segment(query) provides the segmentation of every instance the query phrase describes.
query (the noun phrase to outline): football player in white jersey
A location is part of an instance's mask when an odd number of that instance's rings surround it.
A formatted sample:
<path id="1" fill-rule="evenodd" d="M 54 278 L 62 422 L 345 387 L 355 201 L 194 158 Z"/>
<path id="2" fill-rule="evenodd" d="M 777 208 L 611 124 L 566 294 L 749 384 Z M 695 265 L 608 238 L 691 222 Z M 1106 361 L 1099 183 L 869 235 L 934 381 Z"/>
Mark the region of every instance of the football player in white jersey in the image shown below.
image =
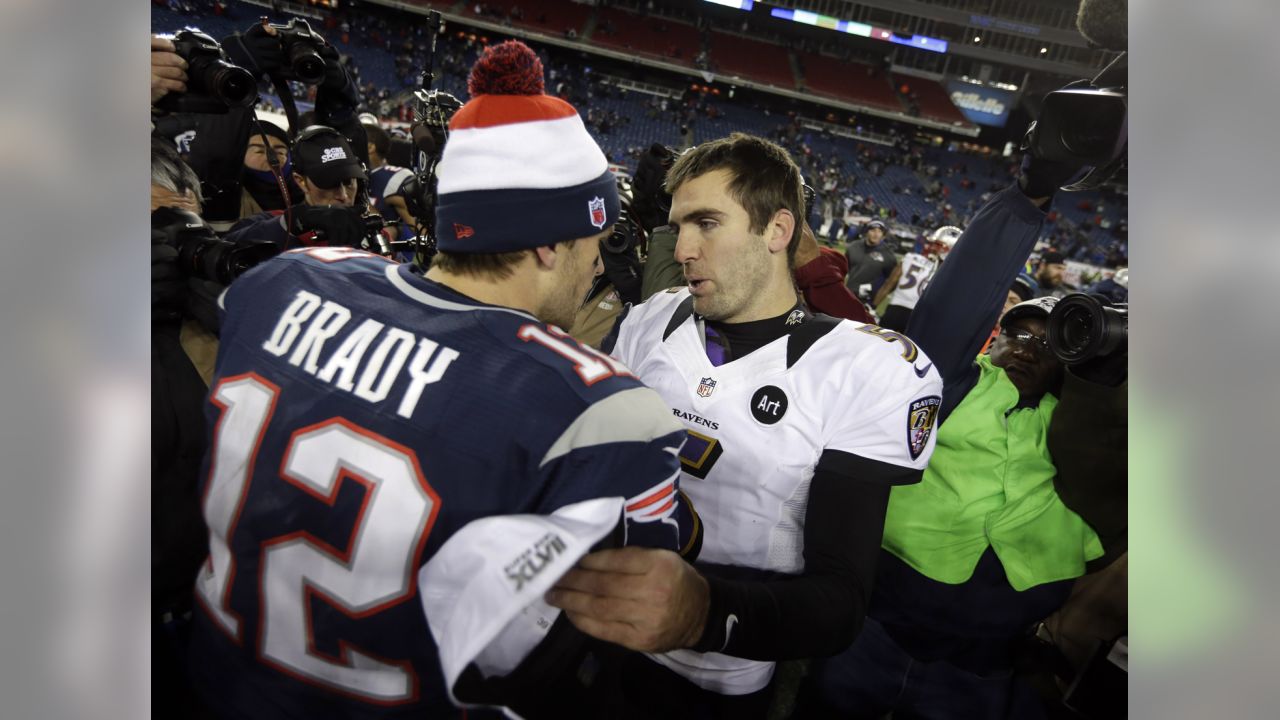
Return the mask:
<path id="1" fill-rule="evenodd" d="M 943 226 L 932 232 L 920 253 L 907 253 L 874 297 L 873 307 L 878 307 L 886 294 L 890 293 L 889 304 L 880 320 L 881 327 L 901 332 L 905 330 L 911 312 L 928 286 L 934 275 L 962 233 L 960 228 L 953 226 Z"/>
<path id="2" fill-rule="evenodd" d="M 699 564 L 690 566 L 673 553 L 621 549 L 589 554 L 548 596 L 581 630 L 640 652 L 622 682 L 627 705 L 643 717 L 764 717 L 776 660 L 832 655 L 850 645 L 864 619 L 890 486 L 918 482 L 934 446 L 933 430 L 943 382 L 927 357 L 905 336 L 870 325 L 813 314 L 798 301 L 791 269 L 803 219 L 800 172 L 785 150 L 761 138 L 738 134 L 694 148 L 679 158 L 666 177 L 673 198 L 669 219 L 679 232 L 675 255 L 688 285 L 657 294 L 627 312 L 604 346 L 666 400 L 690 437 L 682 451 L 682 486 L 699 510 L 706 529 Z"/>

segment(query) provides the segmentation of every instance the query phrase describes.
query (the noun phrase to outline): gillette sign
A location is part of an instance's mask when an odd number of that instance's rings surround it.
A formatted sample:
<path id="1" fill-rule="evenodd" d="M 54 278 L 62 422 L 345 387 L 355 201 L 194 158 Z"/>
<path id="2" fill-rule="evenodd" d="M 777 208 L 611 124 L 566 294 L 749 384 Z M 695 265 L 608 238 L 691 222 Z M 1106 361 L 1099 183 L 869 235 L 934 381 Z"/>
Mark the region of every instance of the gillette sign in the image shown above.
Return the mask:
<path id="1" fill-rule="evenodd" d="M 947 91 L 951 100 L 971 122 L 998 127 L 1004 127 L 1014 101 L 1014 96 L 1012 92 L 953 79 L 947 81 Z"/>

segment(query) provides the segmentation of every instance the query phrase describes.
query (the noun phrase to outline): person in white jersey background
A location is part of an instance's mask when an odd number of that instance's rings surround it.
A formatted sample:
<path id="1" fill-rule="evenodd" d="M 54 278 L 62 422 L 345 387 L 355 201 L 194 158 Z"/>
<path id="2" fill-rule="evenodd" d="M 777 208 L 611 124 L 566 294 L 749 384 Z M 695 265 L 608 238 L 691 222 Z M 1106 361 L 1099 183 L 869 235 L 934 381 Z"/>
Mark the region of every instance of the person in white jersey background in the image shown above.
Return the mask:
<path id="1" fill-rule="evenodd" d="M 873 307 L 878 307 L 886 295 L 889 295 L 889 304 L 879 322 L 881 327 L 900 332 L 905 331 L 911 312 L 928 286 L 934 275 L 962 233 L 961 229 L 953 226 L 943 226 L 931 233 L 920 253 L 907 253 L 874 297 Z"/>
<path id="2" fill-rule="evenodd" d="M 547 595 L 584 633 L 650 654 L 636 656 L 622 679 L 626 707 L 641 717 L 764 717 L 776 660 L 834 655 L 853 642 L 864 617 L 890 486 L 918 482 L 934 446 L 933 429 L 943 384 L 928 358 L 905 336 L 873 326 L 811 313 L 799 302 L 790 271 L 804 216 L 800 172 L 785 150 L 761 138 L 738 133 L 691 149 L 668 172 L 666 186 L 674 195 L 669 219 L 679 232 L 675 253 L 687 282 L 628 310 L 603 346 L 660 394 L 688 431 L 681 484 L 703 518 L 706 535 L 696 567 L 668 551 L 607 550 L 589 555 Z"/>

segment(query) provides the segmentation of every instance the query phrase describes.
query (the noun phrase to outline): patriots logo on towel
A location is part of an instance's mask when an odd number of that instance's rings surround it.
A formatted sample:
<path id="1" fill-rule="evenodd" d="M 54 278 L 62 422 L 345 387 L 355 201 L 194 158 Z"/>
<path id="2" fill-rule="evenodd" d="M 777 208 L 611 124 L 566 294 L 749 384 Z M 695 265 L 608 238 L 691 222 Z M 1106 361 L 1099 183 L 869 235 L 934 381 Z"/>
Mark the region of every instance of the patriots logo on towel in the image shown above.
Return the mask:
<path id="1" fill-rule="evenodd" d="M 702 397 L 708 397 L 713 393 L 716 386 L 716 381 L 710 377 L 703 377 L 697 389 L 697 394 Z"/>
<path id="2" fill-rule="evenodd" d="M 913 460 L 917 459 L 925 449 L 932 434 L 940 408 L 941 400 L 940 396 L 929 396 L 912 401 L 909 408 L 907 428 L 910 454 Z"/>
<path id="3" fill-rule="evenodd" d="M 588 206 L 591 224 L 595 227 L 599 229 L 603 228 L 607 220 L 604 198 L 596 197 L 589 201 Z"/>

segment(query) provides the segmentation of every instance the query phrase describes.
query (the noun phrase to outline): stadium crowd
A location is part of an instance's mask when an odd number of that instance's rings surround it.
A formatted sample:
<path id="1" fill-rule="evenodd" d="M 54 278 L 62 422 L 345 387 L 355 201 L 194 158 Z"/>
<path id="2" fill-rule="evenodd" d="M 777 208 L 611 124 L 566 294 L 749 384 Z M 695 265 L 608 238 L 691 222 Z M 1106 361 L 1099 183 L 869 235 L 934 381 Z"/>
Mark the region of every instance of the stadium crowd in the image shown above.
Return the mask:
<path id="1" fill-rule="evenodd" d="M 830 116 L 816 127 L 805 113 L 698 91 L 668 97 L 638 92 L 577 53 L 451 28 L 439 34 L 379 7 L 247 20 L 242 6 L 214 0 L 155 0 L 151 46 L 153 709 L 157 717 L 260 718 L 520 717 L 967 718 L 1110 716 L 1094 649 L 1128 632 L 1122 613 L 1070 611 L 1084 597 L 1113 610 L 1124 598 L 1127 539 L 1127 352 L 1123 332 L 1072 356 L 1059 351 L 1052 327 L 1082 302 L 1110 323 L 1127 312 L 1127 270 L 1067 283 L 1068 260 L 1124 268 L 1126 228 L 1102 194 L 1077 201 L 1060 190 L 1084 164 L 996 154 L 973 146 L 930 147 L 891 122 Z M 357 57 L 381 56 L 389 83 L 362 77 Z M 511 20 L 514 7 L 476 4 L 475 15 Z M 831 128 L 856 125 L 876 142 L 853 141 Z M 180 25 L 232 28 L 216 38 Z M 418 88 L 424 69 L 436 74 L 435 91 Z"/>

